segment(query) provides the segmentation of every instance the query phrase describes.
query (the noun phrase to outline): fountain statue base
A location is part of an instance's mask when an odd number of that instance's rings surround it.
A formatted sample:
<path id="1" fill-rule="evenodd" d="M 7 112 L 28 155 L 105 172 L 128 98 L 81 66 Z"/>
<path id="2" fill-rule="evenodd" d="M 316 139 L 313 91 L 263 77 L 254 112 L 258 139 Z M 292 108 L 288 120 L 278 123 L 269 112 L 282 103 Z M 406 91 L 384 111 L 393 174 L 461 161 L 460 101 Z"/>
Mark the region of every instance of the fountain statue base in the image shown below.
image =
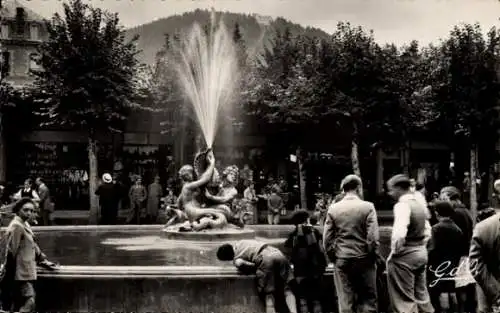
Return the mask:
<path id="1" fill-rule="evenodd" d="M 162 237 L 171 240 L 192 241 L 215 242 L 231 241 L 247 239 L 255 239 L 256 235 L 255 231 L 251 229 L 242 229 L 230 224 L 221 229 L 207 229 L 199 231 L 182 231 L 181 229 L 183 225 L 174 225 L 164 228 L 161 233 Z"/>

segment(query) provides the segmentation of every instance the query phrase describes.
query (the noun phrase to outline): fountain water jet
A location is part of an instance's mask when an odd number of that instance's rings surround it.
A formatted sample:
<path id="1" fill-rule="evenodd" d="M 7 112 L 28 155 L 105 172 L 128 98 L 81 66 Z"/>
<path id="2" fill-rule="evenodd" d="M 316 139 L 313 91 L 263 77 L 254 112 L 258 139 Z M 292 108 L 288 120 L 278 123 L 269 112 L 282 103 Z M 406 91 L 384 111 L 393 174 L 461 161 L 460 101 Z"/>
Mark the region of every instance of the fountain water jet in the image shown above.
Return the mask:
<path id="1" fill-rule="evenodd" d="M 212 11 L 210 27 L 206 33 L 198 23 L 194 25 L 186 38 L 182 40 L 179 52 L 180 61 L 177 68 L 179 83 L 188 99 L 192 105 L 207 147 L 212 148 L 217 131 L 219 114 L 222 108 L 230 104 L 237 82 L 238 68 L 236 48 L 230 35 L 222 20 L 217 25 L 214 14 Z"/>
<path id="2" fill-rule="evenodd" d="M 254 237 L 255 233 L 251 230 L 231 229 L 228 224 L 232 224 L 243 227 L 245 215 L 237 217 L 231 209 L 232 203 L 237 194 L 236 183 L 239 171 L 236 166 L 230 166 L 226 168 L 220 177 L 215 169 L 212 149 L 218 126 L 218 119 L 222 109 L 231 104 L 238 81 L 238 67 L 237 50 L 233 41 L 222 20 L 216 23 L 214 11 L 212 12 L 210 27 L 205 31 L 199 24 L 195 24 L 185 38 L 181 40 L 177 54 L 179 61 L 176 68 L 178 76 L 178 82 L 192 106 L 208 150 L 199 153 L 195 158 L 194 166 L 185 165 L 180 169 L 179 174 L 183 184 L 178 203 L 178 208 L 171 210 L 173 218 L 167 224 L 164 233 L 167 238 L 174 239 L 188 238 L 194 240 L 199 237 L 203 239 L 245 238 Z M 205 230 L 210 230 L 208 235 L 199 232 Z M 186 235 L 187 231 L 195 231 Z"/>

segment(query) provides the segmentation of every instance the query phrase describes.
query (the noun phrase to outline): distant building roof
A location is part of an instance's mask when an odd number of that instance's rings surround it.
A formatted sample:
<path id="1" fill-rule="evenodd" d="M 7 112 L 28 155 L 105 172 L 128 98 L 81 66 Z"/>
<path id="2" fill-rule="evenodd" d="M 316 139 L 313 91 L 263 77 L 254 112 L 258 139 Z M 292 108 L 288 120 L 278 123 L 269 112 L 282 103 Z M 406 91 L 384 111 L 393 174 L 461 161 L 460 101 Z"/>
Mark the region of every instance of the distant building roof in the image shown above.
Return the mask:
<path id="1" fill-rule="evenodd" d="M 32 10 L 23 5 L 16 0 L 1 0 L 2 8 L 0 12 L 2 19 L 6 19 L 8 20 L 15 19 L 16 17 L 17 8 L 23 8 L 25 16 L 24 16 L 26 21 L 37 21 L 41 22 L 46 19 L 40 15 Z"/>

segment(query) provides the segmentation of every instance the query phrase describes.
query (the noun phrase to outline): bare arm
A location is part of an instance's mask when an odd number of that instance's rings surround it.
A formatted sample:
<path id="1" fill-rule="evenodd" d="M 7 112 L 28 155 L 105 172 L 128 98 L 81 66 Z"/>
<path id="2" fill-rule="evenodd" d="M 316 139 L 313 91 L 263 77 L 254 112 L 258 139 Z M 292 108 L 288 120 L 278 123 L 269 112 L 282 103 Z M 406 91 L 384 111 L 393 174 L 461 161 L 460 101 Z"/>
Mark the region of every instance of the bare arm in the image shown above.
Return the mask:
<path id="1" fill-rule="evenodd" d="M 485 294 L 488 299 L 491 303 L 496 303 L 499 299 L 500 282 L 491 274 L 488 268 L 487 264 L 488 260 L 485 260 L 484 249 L 484 244 L 482 240 L 475 231 L 472 238 L 469 255 L 470 260 L 471 272 L 474 278 Z"/>
<path id="2" fill-rule="evenodd" d="M 206 170 L 197 181 L 190 182 L 185 185 L 188 189 L 192 189 L 199 188 L 205 185 L 210 181 L 213 176 L 215 167 L 215 160 L 214 160 L 212 152 L 208 154 L 212 156 L 211 157 L 207 157 L 208 165 L 207 169 Z"/>
<path id="3" fill-rule="evenodd" d="M 406 236 L 408 231 L 408 226 L 410 222 L 410 218 L 411 210 L 409 206 L 405 203 L 398 202 L 394 207 L 394 221 L 391 240 L 391 253 L 397 253 L 400 249 L 405 243 Z"/>
<path id="4" fill-rule="evenodd" d="M 32 192 L 32 196 L 34 201 L 40 201 L 40 198 L 38 194 L 35 190 L 30 191 Z"/>
<path id="5" fill-rule="evenodd" d="M 425 224 L 424 235 L 424 242 L 426 242 L 426 243 L 431 239 L 432 235 L 432 226 L 430 224 L 429 220 L 426 220 Z"/>
<path id="6" fill-rule="evenodd" d="M 21 199 L 21 195 L 22 193 L 21 189 L 13 195 L 13 199 L 16 200 L 17 200 Z"/>
<path id="7" fill-rule="evenodd" d="M 181 197 L 179 196 L 176 200 L 175 198 L 176 205 L 176 209 L 182 210 L 183 208 L 182 202 L 181 201 Z"/>
<path id="8" fill-rule="evenodd" d="M 239 258 L 238 258 L 234 260 L 234 265 L 238 268 L 245 267 L 253 267 L 256 265 L 253 262 L 247 261 L 243 259 Z"/>
<path id="9" fill-rule="evenodd" d="M 220 204 L 223 204 L 228 202 L 235 198 L 235 197 L 237 194 L 237 190 L 235 189 L 224 196 L 215 196 L 211 194 L 210 193 L 207 189 L 206 193 L 206 197 L 210 200 L 211 200 Z"/>

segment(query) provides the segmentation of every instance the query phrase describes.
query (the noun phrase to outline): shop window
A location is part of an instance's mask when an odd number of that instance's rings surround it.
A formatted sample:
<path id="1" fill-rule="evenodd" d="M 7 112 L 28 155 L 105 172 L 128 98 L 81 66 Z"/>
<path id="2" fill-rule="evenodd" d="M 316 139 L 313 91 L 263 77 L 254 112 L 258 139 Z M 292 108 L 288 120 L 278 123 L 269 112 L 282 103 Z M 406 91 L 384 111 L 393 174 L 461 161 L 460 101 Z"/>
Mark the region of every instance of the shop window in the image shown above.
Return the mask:
<path id="1" fill-rule="evenodd" d="M 30 73 L 33 71 L 37 71 L 41 70 L 41 67 L 38 62 L 39 62 L 39 55 L 36 53 L 31 53 L 29 56 L 29 69 Z"/>
<path id="2" fill-rule="evenodd" d="M 31 40 L 37 41 L 40 40 L 40 28 L 38 24 L 34 24 L 30 25 L 30 36 Z"/>

